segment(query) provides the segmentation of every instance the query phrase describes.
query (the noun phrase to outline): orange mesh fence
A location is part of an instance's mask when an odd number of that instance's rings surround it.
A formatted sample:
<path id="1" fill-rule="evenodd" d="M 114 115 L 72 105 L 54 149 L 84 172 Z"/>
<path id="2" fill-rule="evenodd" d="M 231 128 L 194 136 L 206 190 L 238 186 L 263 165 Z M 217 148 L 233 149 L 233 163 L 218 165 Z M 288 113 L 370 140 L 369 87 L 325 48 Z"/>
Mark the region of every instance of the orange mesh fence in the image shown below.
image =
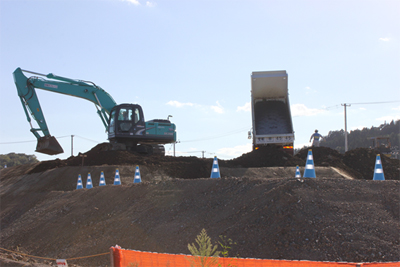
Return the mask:
<path id="1" fill-rule="evenodd" d="M 275 260 L 240 258 L 207 258 L 209 264 L 211 259 L 217 260 L 213 264 L 205 265 L 201 265 L 199 257 L 180 254 L 172 254 L 145 252 L 122 249 L 118 247 L 110 247 L 113 267 L 181 267 L 202 266 L 229 267 L 227 266 L 246 267 L 320 267 L 345 267 L 349 266 L 356 267 L 400 267 L 400 262 L 376 263 L 358 263 L 336 262 L 299 261 L 293 260 Z"/>
<path id="2" fill-rule="evenodd" d="M 377 262 L 375 263 L 364 263 L 360 266 L 365 267 L 400 267 L 400 262 L 385 262 L 379 263 L 381 262 Z"/>

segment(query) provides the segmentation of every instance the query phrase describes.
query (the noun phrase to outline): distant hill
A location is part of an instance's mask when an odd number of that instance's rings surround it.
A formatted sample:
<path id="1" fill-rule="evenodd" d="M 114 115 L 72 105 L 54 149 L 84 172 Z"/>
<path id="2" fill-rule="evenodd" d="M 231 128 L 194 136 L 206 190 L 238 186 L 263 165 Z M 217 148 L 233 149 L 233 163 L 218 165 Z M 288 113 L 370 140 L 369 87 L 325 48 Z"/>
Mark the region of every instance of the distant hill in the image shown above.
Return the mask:
<path id="1" fill-rule="evenodd" d="M 390 138 L 391 146 L 395 149 L 399 149 L 400 145 L 400 120 L 394 121 L 393 120 L 389 123 L 382 124 L 377 127 L 366 128 L 366 127 L 361 130 L 353 130 L 348 133 L 348 149 L 350 150 L 358 148 L 368 148 L 373 146 L 372 141 L 368 138 L 382 136 Z M 344 144 L 345 140 L 344 131 L 343 129 L 339 131 L 330 131 L 327 136 L 324 137 L 320 144 L 322 146 L 328 147 L 336 150 L 341 153 L 345 152 Z"/>

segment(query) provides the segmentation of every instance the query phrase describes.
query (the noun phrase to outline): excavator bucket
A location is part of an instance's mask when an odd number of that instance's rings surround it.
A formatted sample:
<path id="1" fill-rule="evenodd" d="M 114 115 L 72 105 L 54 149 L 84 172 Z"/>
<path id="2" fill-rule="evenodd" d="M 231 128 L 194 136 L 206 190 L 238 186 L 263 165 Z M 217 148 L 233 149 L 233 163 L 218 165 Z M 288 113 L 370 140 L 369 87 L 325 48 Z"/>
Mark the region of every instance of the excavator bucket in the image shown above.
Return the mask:
<path id="1" fill-rule="evenodd" d="M 62 148 L 58 142 L 55 137 L 51 136 L 46 136 L 38 139 L 37 147 L 36 148 L 36 152 L 38 152 L 50 155 L 54 155 L 59 154 L 64 152 Z"/>

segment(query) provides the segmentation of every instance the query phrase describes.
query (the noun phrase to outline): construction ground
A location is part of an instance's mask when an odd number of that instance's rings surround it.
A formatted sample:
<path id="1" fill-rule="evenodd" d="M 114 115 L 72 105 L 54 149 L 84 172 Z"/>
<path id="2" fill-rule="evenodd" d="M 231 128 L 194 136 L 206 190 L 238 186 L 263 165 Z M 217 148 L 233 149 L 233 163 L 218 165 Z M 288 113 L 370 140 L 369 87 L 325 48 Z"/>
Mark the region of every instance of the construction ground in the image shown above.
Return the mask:
<path id="1" fill-rule="evenodd" d="M 297 164 L 303 173 L 308 151 L 303 149 L 293 157 L 276 148 L 259 149 L 231 160 L 218 160 L 222 178 L 209 179 L 213 160 L 194 157 L 159 157 L 139 156 L 130 152 L 104 151 L 101 144 L 86 153 L 82 167 L 82 157 L 71 157 L 65 160 L 55 160 L 3 169 L 0 174 L 1 220 L 1 239 L 0 266 L 55 266 L 53 259 L 68 259 L 68 266 L 110 266 L 110 255 L 85 257 L 109 252 L 109 248 L 117 244 L 123 248 L 164 253 L 190 254 L 188 244 L 193 242 L 202 229 L 206 229 L 213 242 L 218 241 L 221 235 L 236 241 L 228 255 L 246 258 L 311 260 L 318 261 L 374 262 L 400 261 L 400 161 L 381 157 L 386 181 L 372 181 L 377 151 L 369 149 L 356 149 L 347 152 L 343 155 L 334 150 L 322 147 L 313 149 L 316 178 L 293 178 Z M 95 188 L 75 190 L 79 173 L 86 185 L 86 176 L 90 172 Z M 142 183 L 133 184 L 136 165 L 140 167 Z M 118 167 L 123 185 L 113 186 L 115 171 Z M 98 186 L 101 170 L 105 175 L 107 186 Z M 43 257 L 47 259 L 32 258 L 24 254 Z"/>

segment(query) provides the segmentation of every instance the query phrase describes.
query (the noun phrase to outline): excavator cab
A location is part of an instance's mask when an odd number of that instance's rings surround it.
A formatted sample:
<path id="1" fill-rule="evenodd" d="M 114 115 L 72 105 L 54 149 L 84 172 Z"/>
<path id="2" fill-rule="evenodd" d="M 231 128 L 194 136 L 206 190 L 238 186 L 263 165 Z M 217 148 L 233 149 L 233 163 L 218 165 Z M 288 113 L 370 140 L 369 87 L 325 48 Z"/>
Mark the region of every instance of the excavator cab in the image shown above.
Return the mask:
<path id="1" fill-rule="evenodd" d="M 135 151 L 144 154 L 153 154 L 164 155 L 165 151 L 163 144 L 171 143 L 176 141 L 175 125 L 168 120 L 162 119 L 158 119 L 145 122 L 143 111 L 141 106 L 136 104 L 120 104 L 111 109 L 108 125 L 108 138 L 111 144 L 113 150 L 126 150 Z"/>
<path id="2" fill-rule="evenodd" d="M 141 136 L 145 135 L 145 122 L 143 117 L 143 113 L 142 109 L 140 105 L 132 104 L 121 104 L 116 106 L 111 110 L 110 114 L 108 130 L 108 140 L 115 145 L 117 149 L 126 150 L 134 150 Z"/>

